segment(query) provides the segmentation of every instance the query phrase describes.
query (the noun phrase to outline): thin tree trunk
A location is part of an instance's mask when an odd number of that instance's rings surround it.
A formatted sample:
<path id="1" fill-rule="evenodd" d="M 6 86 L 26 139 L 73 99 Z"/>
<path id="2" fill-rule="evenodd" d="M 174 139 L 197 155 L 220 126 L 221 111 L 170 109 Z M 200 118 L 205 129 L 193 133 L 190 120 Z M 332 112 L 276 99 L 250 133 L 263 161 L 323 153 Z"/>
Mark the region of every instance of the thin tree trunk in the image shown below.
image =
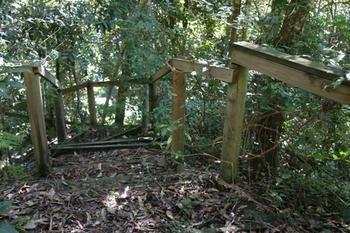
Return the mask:
<path id="1" fill-rule="evenodd" d="M 125 112 L 126 102 L 126 95 L 128 90 L 128 86 L 125 84 L 121 84 L 118 89 L 117 93 L 116 102 L 116 109 L 115 122 L 116 126 L 120 126 L 119 127 L 124 125 Z"/>
<path id="2" fill-rule="evenodd" d="M 79 89 L 76 93 L 77 98 L 76 107 L 76 113 L 78 117 L 79 115 L 80 122 L 84 122 L 83 115 L 82 117 L 81 104 L 81 98 Z M 78 85 L 80 82 L 79 78 L 80 80 L 79 70 L 77 70 L 75 61 L 73 61 L 72 64 L 73 76 L 75 85 Z"/>
<path id="3" fill-rule="evenodd" d="M 238 29 L 238 18 L 240 14 L 241 10 L 241 0 L 233 0 L 232 5 L 233 3 L 233 9 L 230 21 L 231 23 L 230 38 L 229 55 L 229 59 L 230 59 L 231 59 L 233 43 L 237 41 Z M 230 60 L 227 61 L 227 63 L 229 63 Z M 229 64 L 225 64 L 228 66 L 231 64 Z"/>
<path id="4" fill-rule="evenodd" d="M 246 0 L 245 2 L 244 15 L 247 16 L 250 11 L 251 5 L 251 0 Z M 245 40 L 247 40 L 248 36 L 248 28 L 246 25 L 244 28 L 243 26 L 242 33 L 242 38 L 243 42 Z"/>
<path id="5" fill-rule="evenodd" d="M 108 110 L 109 104 L 113 91 L 114 86 L 110 86 L 109 88 L 108 86 L 108 90 L 106 100 L 104 104 L 102 116 L 101 115 L 102 120 L 101 121 L 103 126 L 105 123 L 105 122 Z"/>
<path id="6" fill-rule="evenodd" d="M 114 86 L 110 86 L 112 87 L 109 87 L 106 100 L 104 105 L 102 117 L 102 125 L 106 123 L 105 122 L 108 110 L 109 103 L 112 96 Z M 114 78 L 118 76 L 121 64 L 120 60 L 119 62 L 118 60 L 116 66 L 114 73 L 114 74 L 111 79 L 113 81 L 118 79 L 116 78 Z M 119 49 L 120 48 L 118 44 L 117 49 Z M 123 53 L 123 50 L 120 52 Z"/>
<path id="7" fill-rule="evenodd" d="M 0 131 L 4 129 L 4 124 L 5 126 L 4 122 L 4 119 L 5 111 L 3 107 L 3 104 L 1 96 L 0 97 Z M 1 155 L 0 157 L 1 159 Z"/>
<path id="8" fill-rule="evenodd" d="M 263 158 L 255 162 L 262 163 L 262 167 L 266 168 L 272 174 L 276 173 L 279 162 L 279 158 L 280 146 L 275 146 L 279 141 L 280 135 L 283 129 L 284 117 L 280 112 L 282 110 L 286 100 L 281 97 L 277 92 L 271 95 L 272 96 L 270 109 L 274 109 L 275 112 L 266 112 L 267 117 L 262 120 L 259 124 L 265 126 L 258 130 L 259 140 L 261 144 L 261 152 L 270 150 L 267 154 L 266 152 Z M 315 0 L 292 0 L 287 7 L 286 15 L 283 20 L 282 26 L 277 35 L 273 41 L 274 46 L 284 48 L 293 46 L 293 45 L 301 35 L 308 16 Z M 272 12 L 272 15 L 284 12 L 276 6 L 271 9 L 275 9 L 278 13 Z M 276 85 L 273 80 L 267 83 L 267 85 Z M 260 165 L 255 165 L 252 167 L 257 167 Z M 274 147 L 276 149 L 269 150 Z"/>

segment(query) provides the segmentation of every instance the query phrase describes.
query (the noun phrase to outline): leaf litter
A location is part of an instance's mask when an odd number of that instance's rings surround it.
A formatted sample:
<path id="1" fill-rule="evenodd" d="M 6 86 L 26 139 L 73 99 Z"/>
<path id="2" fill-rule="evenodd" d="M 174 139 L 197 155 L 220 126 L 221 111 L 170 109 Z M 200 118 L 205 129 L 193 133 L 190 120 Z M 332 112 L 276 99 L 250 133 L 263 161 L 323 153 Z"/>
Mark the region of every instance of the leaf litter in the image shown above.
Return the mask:
<path id="1" fill-rule="evenodd" d="M 266 205 L 259 199 L 248 192 L 248 185 L 241 181 L 240 186 L 228 184 L 218 179 L 218 165 L 209 164 L 203 159 L 197 159 L 189 163 L 181 172 L 177 172 L 176 165 L 167 155 L 156 149 L 122 149 L 113 151 L 83 152 L 61 155 L 53 159 L 53 171 L 47 179 L 33 179 L 27 182 L 14 181 L 10 183 L 0 185 L 0 200 L 5 200 L 12 203 L 11 211 L 5 216 L 0 216 L 21 231 L 32 232 L 145 232 L 206 232 L 210 233 L 219 232 L 310 232 L 310 225 L 317 229 L 317 221 L 310 221 L 300 218 L 289 219 L 272 217 L 282 215 L 282 211 L 273 205 Z M 334 227 L 330 232 L 337 232 L 340 228 Z"/>

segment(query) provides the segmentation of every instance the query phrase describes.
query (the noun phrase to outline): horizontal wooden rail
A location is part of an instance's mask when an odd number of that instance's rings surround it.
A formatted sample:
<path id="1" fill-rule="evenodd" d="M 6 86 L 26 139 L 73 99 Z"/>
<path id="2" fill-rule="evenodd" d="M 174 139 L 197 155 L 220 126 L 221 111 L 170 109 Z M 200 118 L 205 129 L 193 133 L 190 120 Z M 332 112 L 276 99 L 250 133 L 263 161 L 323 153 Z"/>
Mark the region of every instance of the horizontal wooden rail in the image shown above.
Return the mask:
<path id="1" fill-rule="evenodd" d="M 33 69 L 34 73 L 39 75 L 45 79 L 55 87 L 55 88 L 60 89 L 61 89 L 61 85 L 58 79 L 56 79 L 56 77 L 47 70 L 44 66 L 40 65 L 35 65 L 37 66 L 33 66 Z"/>
<path id="2" fill-rule="evenodd" d="M 234 70 L 229 68 L 216 66 L 213 66 L 206 64 L 176 58 L 171 60 L 156 72 L 150 79 L 151 82 L 155 82 L 171 72 L 177 70 L 186 73 L 190 73 L 195 72 L 202 75 L 207 77 L 217 79 L 231 84 Z"/>
<path id="3" fill-rule="evenodd" d="M 40 65 L 27 64 L 29 65 L 13 66 L 4 66 L 0 67 L 0 73 L 22 73 L 26 72 L 33 73 L 33 74 L 41 76 L 43 78 L 51 84 L 56 88 L 59 89 L 61 89 L 61 85 L 59 81 L 55 78 L 55 76 L 48 71 L 44 66 Z"/>
<path id="4" fill-rule="evenodd" d="M 101 81 L 103 82 L 85 82 L 81 84 L 76 85 L 63 89 L 62 92 L 64 94 L 69 94 L 69 93 L 77 91 L 81 89 L 87 88 L 88 84 L 89 83 L 94 87 L 102 87 L 115 86 L 119 86 L 125 83 L 135 84 L 140 85 L 148 84 L 150 82 L 138 81 Z"/>
<path id="5" fill-rule="evenodd" d="M 75 92 L 81 89 L 83 89 L 87 87 L 88 83 L 86 82 L 84 83 L 72 86 L 68 88 L 63 89 L 62 92 L 63 95 L 68 94 L 72 92 Z"/>
<path id="6" fill-rule="evenodd" d="M 169 65 L 170 64 L 166 64 L 161 68 L 152 76 L 150 80 L 151 80 L 152 83 L 157 81 L 163 77 L 168 74 L 172 71 Z"/>
<path id="7" fill-rule="evenodd" d="M 290 55 L 268 48 L 263 47 L 245 42 L 238 42 L 233 45 L 232 60 L 231 58 L 232 63 L 237 64 L 273 77 L 292 86 L 300 88 L 320 96 L 345 104 L 350 104 L 350 84 L 345 82 L 335 88 L 327 88 L 335 81 L 344 75 L 343 71 L 336 70 L 297 56 Z"/>
<path id="8" fill-rule="evenodd" d="M 210 78 L 214 78 L 225 82 L 230 83 L 232 82 L 233 69 L 231 69 L 226 67 L 212 66 L 205 64 L 195 62 L 191 62 L 186 60 L 180 59 L 172 59 L 170 63 L 170 64 L 178 70 L 188 73 L 195 72 Z"/>
<path id="9" fill-rule="evenodd" d="M 31 137 L 34 148 L 34 153 L 37 164 L 38 172 L 41 175 L 45 176 L 49 174 L 50 170 L 50 165 L 48 149 L 48 145 L 44 111 L 43 99 L 40 80 L 42 78 L 49 82 L 56 90 L 55 104 L 56 116 L 57 135 L 59 141 L 64 141 L 66 136 L 64 113 L 64 106 L 61 91 L 61 84 L 46 68 L 39 64 L 40 65 L 24 64 L 26 65 L 8 67 L 4 66 L 0 67 L 0 73 L 19 73 L 23 74 L 25 86 L 26 86 L 27 106 L 28 115 L 31 126 Z"/>

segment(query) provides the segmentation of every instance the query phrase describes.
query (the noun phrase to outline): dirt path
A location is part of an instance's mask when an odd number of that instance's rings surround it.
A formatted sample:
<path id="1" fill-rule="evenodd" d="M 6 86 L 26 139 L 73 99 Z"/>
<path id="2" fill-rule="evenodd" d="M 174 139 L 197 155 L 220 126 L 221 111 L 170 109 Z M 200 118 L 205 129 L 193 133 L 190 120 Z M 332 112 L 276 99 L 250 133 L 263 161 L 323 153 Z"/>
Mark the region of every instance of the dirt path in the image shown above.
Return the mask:
<path id="1" fill-rule="evenodd" d="M 196 159 L 180 173 L 175 170 L 176 165 L 158 150 L 142 149 L 130 149 L 105 152 L 87 152 L 62 155 L 54 159 L 52 175 L 46 179 L 32 179 L 28 182 L 18 182 L 0 185 L 1 194 L 0 200 L 13 200 L 13 206 L 7 220 L 18 228 L 31 232 L 182 232 L 306 232 L 299 224 L 286 224 L 286 220 L 276 218 L 268 222 L 265 217 L 277 212 L 275 209 L 262 205 L 237 186 L 219 188 L 216 172 L 219 168 L 212 162 L 208 165 L 203 164 L 202 159 Z"/>

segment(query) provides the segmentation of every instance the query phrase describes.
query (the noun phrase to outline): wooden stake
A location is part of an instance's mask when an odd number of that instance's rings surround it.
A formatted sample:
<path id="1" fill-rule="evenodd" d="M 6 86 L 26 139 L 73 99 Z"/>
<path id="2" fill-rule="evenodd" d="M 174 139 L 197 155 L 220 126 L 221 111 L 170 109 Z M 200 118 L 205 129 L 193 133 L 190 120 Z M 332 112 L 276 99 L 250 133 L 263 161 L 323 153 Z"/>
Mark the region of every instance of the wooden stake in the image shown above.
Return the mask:
<path id="1" fill-rule="evenodd" d="M 88 101 L 88 105 L 90 116 L 90 123 L 92 127 L 96 127 L 97 123 L 96 112 L 96 107 L 95 102 L 94 91 L 93 86 L 91 82 L 88 82 L 87 87 Z"/>
<path id="2" fill-rule="evenodd" d="M 181 155 L 184 151 L 184 135 L 185 113 L 185 73 L 177 70 L 173 71 L 173 109 L 172 116 L 173 122 L 177 125 L 176 129 L 172 133 L 172 137 L 171 152 L 173 156 Z"/>
<path id="3" fill-rule="evenodd" d="M 26 86 L 26 90 L 28 110 L 28 114 L 30 119 L 31 127 L 31 137 L 34 148 L 34 153 L 38 168 L 39 175 L 44 176 L 48 175 L 50 171 L 50 166 L 48 152 L 48 148 L 46 130 L 45 120 L 44 115 L 42 95 L 40 84 L 40 80 L 39 76 L 27 70 L 24 74 L 24 81 Z"/>
<path id="4" fill-rule="evenodd" d="M 67 135 L 66 134 L 66 128 L 64 114 L 64 106 L 62 92 L 61 90 L 57 90 L 57 95 L 55 101 L 55 107 L 56 121 L 56 125 L 58 141 L 60 143 L 64 141 L 65 141 Z"/>
<path id="5" fill-rule="evenodd" d="M 143 107 L 142 124 L 143 132 L 145 135 L 148 131 L 148 126 L 150 122 L 149 115 L 150 117 L 150 103 L 149 101 L 150 89 L 148 84 L 144 85 L 144 92 Z"/>
<path id="6" fill-rule="evenodd" d="M 223 143 L 221 161 L 221 176 L 223 180 L 229 183 L 233 182 L 236 177 L 238 176 L 239 168 L 238 169 L 240 151 L 242 139 L 243 125 L 244 121 L 245 103 L 248 75 L 248 70 L 243 67 L 239 67 L 235 70 L 232 83 L 228 84 L 227 103 L 225 119 L 224 124 L 224 128 Z"/>
<path id="7" fill-rule="evenodd" d="M 150 85 L 149 83 L 149 100 L 150 108 L 150 112 L 153 112 L 154 110 L 157 106 L 157 100 L 156 85 L 155 83 L 151 83 Z"/>

